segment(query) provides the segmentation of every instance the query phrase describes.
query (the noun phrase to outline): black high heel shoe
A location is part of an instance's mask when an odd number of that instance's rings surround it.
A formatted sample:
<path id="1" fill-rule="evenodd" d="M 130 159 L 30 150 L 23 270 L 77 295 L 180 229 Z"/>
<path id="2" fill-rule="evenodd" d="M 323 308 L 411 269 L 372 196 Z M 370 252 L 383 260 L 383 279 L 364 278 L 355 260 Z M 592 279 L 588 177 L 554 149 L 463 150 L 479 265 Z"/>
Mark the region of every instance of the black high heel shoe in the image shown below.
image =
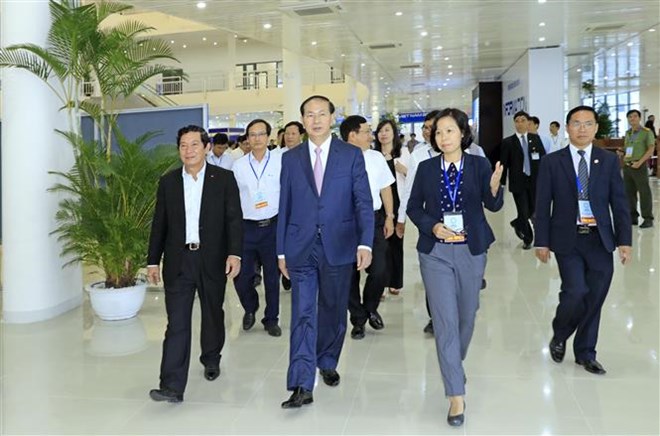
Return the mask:
<path id="1" fill-rule="evenodd" d="M 452 416 L 450 415 L 451 409 L 451 404 L 450 406 L 447 417 L 447 421 L 450 426 L 457 427 L 463 425 L 465 419 L 464 415 L 466 406 L 464 400 L 464 409 L 462 414 Z"/>

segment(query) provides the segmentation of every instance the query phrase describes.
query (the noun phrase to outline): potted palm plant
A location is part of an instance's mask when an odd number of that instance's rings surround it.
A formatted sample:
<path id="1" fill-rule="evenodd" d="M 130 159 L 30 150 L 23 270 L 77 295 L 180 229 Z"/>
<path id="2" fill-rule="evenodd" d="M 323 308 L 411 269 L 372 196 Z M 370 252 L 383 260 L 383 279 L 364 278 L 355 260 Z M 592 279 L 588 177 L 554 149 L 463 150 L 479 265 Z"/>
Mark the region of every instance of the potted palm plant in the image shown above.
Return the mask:
<path id="1" fill-rule="evenodd" d="M 60 100 L 68 115 L 69 130 L 62 133 L 74 149 L 75 164 L 70 171 L 51 173 L 62 179 L 52 188 L 52 192 L 64 193 L 56 218 L 58 225 L 54 231 L 63 243 L 63 254 L 73 255 L 73 262 L 81 262 L 101 268 L 105 274 L 105 280 L 88 288 L 94 309 L 99 310 L 98 299 L 118 298 L 119 302 L 113 302 L 108 305 L 121 313 L 110 313 L 104 309 L 98 315 L 104 319 L 123 319 L 135 315 L 144 297 L 145 286 L 136 276 L 144 261 L 158 178 L 176 162 L 176 155 L 159 150 L 147 151 L 142 147 L 154 134 L 146 134 L 134 140 L 124 138 L 116 124 L 120 101 L 131 95 L 148 80 L 172 68 L 156 63 L 163 59 L 175 60 L 169 44 L 144 36 L 152 29 L 138 21 L 128 19 L 115 26 L 106 26 L 102 23 L 111 15 L 129 10 L 133 6 L 112 2 L 102 1 L 80 6 L 73 0 L 49 1 L 52 21 L 45 47 L 29 44 L 14 45 L 0 49 L 0 67 L 23 68 L 43 80 Z M 80 111 L 88 113 L 95 121 L 101 133 L 99 141 L 84 141 L 81 135 Z M 132 292 L 142 296 L 137 309 L 124 309 L 125 292 L 118 290 L 137 286 Z M 81 99 L 82 84 L 93 82 L 98 92 L 95 99 Z M 95 292 L 101 287 L 107 292 Z"/>

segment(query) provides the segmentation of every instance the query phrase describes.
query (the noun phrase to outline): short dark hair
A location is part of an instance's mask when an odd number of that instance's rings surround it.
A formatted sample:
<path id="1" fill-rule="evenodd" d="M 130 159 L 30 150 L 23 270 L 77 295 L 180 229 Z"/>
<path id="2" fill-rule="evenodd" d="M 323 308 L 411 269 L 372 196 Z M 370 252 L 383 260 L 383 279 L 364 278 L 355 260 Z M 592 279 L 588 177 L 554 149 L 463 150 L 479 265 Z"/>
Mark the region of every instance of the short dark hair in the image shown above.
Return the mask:
<path id="1" fill-rule="evenodd" d="M 637 113 L 640 118 L 641 118 L 641 112 L 639 110 L 635 109 L 630 109 L 626 114 L 626 118 L 627 118 L 633 113 Z"/>
<path id="2" fill-rule="evenodd" d="M 424 122 L 434 119 L 440 112 L 440 110 L 436 109 L 437 110 L 433 110 L 427 113 L 424 119 Z"/>
<path id="3" fill-rule="evenodd" d="M 521 111 L 516 112 L 513 117 L 514 120 L 519 117 L 522 116 L 526 118 L 528 120 L 530 119 L 530 115 L 526 112 L 521 110 Z"/>
<path id="4" fill-rule="evenodd" d="M 265 125 L 266 127 L 266 131 L 268 136 L 270 136 L 272 129 L 269 123 L 266 121 L 262 119 L 254 119 L 246 126 L 245 133 L 246 138 L 247 136 L 250 128 L 255 125 L 261 123 Z"/>
<path id="5" fill-rule="evenodd" d="M 212 141 L 214 145 L 227 145 L 229 141 L 229 140 L 228 136 L 224 133 L 216 133 L 213 137 L 213 141 Z"/>
<path id="6" fill-rule="evenodd" d="M 540 120 L 539 118 L 535 116 L 532 116 L 528 118 L 530 119 L 528 120 L 532 121 L 536 126 L 540 125 Z"/>
<path id="7" fill-rule="evenodd" d="M 413 131 L 413 133 L 410 133 L 410 137 L 412 138 L 417 136 L 416 135 Z"/>
<path id="8" fill-rule="evenodd" d="M 367 123 L 367 120 L 363 117 L 359 115 L 353 115 L 346 117 L 340 126 L 340 134 L 342 139 L 347 142 L 349 136 L 351 132 L 358 132 L 362 124 Z"/>
<path id="9" fill-rule="evenodd" d="M 380 121 L 376 129 L 376 132 L 374 144 L 374 149 L 382 152 L 382 145 L 378 139 L 378 134 L 382 128 L 386 125 L 390 125 L 393 131 L 393 146 L 391 154 L 393 158 L 399 158 L 401 155 L 401 151 L 402 145 L 401 138 L 398 134 L 398 128 L 395 122 L 391 119 L 385 119 Z"/>
<path id="10" fill-rule="evenodd" d="M 306 104 L 312 100 L 321 100 L 327 102 L 329 106 L 330 114 L 334 114 L 335 110 L 335 107 L 333 103 L 327 97 L 320 95 L 312 95 L 303 101 L 300 107 L 300 110 L 301 116 L 304 116 L 304 109 Z"/>
<path id="11" fill-rule="evenodd" d="M 279 129 L 278 130 L 277 134 L 279 137 L 279 135 L 284 133 L 285 132 L 285 128 L 284 127 Z"/>
<path id="12" fill-rule="evenodd" d="M 581 105 L 575 107 L 569 111 L 566 117 L 566 125 L 569 125 L 571 118 L 576 112 L 583 111 L 587 111 L 592 113 L 596 122 L 598 121 L 598 114 L 593 107 L 585 105 Z"/>
<path id="13" fill-rule="evenodd" d="M 468 122 L 468 117 L 466 113 L 456 108 L 446 108 L 439 113 L 434 119 L 431 131 L 430 141 L 433 148 L 436 152 L 440 152 L 440 149 L 435 139 L 438 121 L 442 118 L 449 117 L 455 121 L 459 128 L 462 134 L 461 145 L 461 150 L 466 150 L 473 143 L 473 135 Z"/>
<path id="14" fill-rule="evenodd" d="M 292 126 L 296 126 L 298 128 L 300 135 L 302 135 L 306 133 L 305 129 L 302 123 L 298 121 L 290 121 L 284 126 L 283 131 L 285 131 L 288 127 Z"/>
<path id="15" fill-rule="evenodd" d="M 560 128 L 560 123 L 557 121 L 553 121 L 549 124 L 551 125 L 555 125 L 558 128 Z"/>
<path id="16" fill-rule="evenodd" d="M 244 134 L 237 137 L 237 142 L 239 145 L 246 140 L 247 140 L 247 136 L 248 135 Z"/>
<path id="17" fill-rule="evenodd" d="M 177 133 L 177 149 L 180 145 L 180 141 L 182 136 L 188 133 L 196 132 L 200 133 L 200 138 L 205 148 L 210 141 L 209 135 L 205 129 L 199 126 L 195 125 L 187 125 L 187 126 L 180 128 Z"/>

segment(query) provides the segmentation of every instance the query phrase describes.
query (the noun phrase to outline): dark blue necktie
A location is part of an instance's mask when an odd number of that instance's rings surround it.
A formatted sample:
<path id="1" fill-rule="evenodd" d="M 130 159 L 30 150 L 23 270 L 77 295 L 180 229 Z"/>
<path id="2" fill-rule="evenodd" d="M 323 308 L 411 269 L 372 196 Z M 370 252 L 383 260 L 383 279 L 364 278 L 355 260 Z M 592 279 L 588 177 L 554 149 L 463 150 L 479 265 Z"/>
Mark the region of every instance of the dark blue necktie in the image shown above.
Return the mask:
<path id="1" fill-rule="evenodd" d="M 531 174 L 530 164 L 529 149 L 527 140 L 525 135 L 521 135 L 521 140 L 522 148 L 524 156 L 523 169 L 524 174 L 528 176 Z"/>
<path id="2" fill-rule="evenodd" d="M 588 200 L 589 198 L 588 190 L 589 186 L 589 178 L 586 160 L 585 157 L 585 150 L 578 150 L 578 154 L 580 155 L 580 160 L 578 166 L 578 178 L 581 190 L 578 194 L 580 200 Z"/>

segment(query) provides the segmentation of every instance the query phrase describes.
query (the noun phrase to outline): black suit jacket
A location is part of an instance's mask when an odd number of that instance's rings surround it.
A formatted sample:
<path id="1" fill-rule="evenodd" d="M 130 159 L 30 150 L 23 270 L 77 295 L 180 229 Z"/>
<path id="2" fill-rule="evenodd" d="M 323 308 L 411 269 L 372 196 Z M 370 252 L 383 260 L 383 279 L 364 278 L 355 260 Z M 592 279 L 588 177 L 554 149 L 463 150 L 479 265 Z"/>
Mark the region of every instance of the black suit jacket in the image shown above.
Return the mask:
<path id="1" fill-rule="evenodd" d="M 524 158 L 520 141 L 516 133 L 503 140 L 501 147 L 500 161 L 503 166 L 502 185 L 506 184 L 507 173 L 509 177 L 509 191 L 513 193 L 518 193 L 525 190 L 528 182 L 523 171 Z M 527 138 L 529 154 L 532 186 L 534 186 L 538 173 L 540 158 L 546 154 L 545 149 L 539 136 L 531 133 L 527 133 Z M 539 153 L 539 160 L 532 160 L 532 153 Z"/>
<path id="2" fill-rule="evenodd" d="M 207 164 L 202 195 L 199 223 L 200 251 L 203 259 L 204 273 L 216 280 L 225 280 L 225 263 L 228 255 L 240 256 L 242 249 L 242 214 L 238 187 L 232 172 L 219 167 Z M 180 167 L 165 175 L 160 179 L 149 244 L 148 265 L 158 265 L 163 255 L 163 281 L 166 286 L 174 280 L 180 272 L 185 242 L 186 222 L 182 171 Z"/>

